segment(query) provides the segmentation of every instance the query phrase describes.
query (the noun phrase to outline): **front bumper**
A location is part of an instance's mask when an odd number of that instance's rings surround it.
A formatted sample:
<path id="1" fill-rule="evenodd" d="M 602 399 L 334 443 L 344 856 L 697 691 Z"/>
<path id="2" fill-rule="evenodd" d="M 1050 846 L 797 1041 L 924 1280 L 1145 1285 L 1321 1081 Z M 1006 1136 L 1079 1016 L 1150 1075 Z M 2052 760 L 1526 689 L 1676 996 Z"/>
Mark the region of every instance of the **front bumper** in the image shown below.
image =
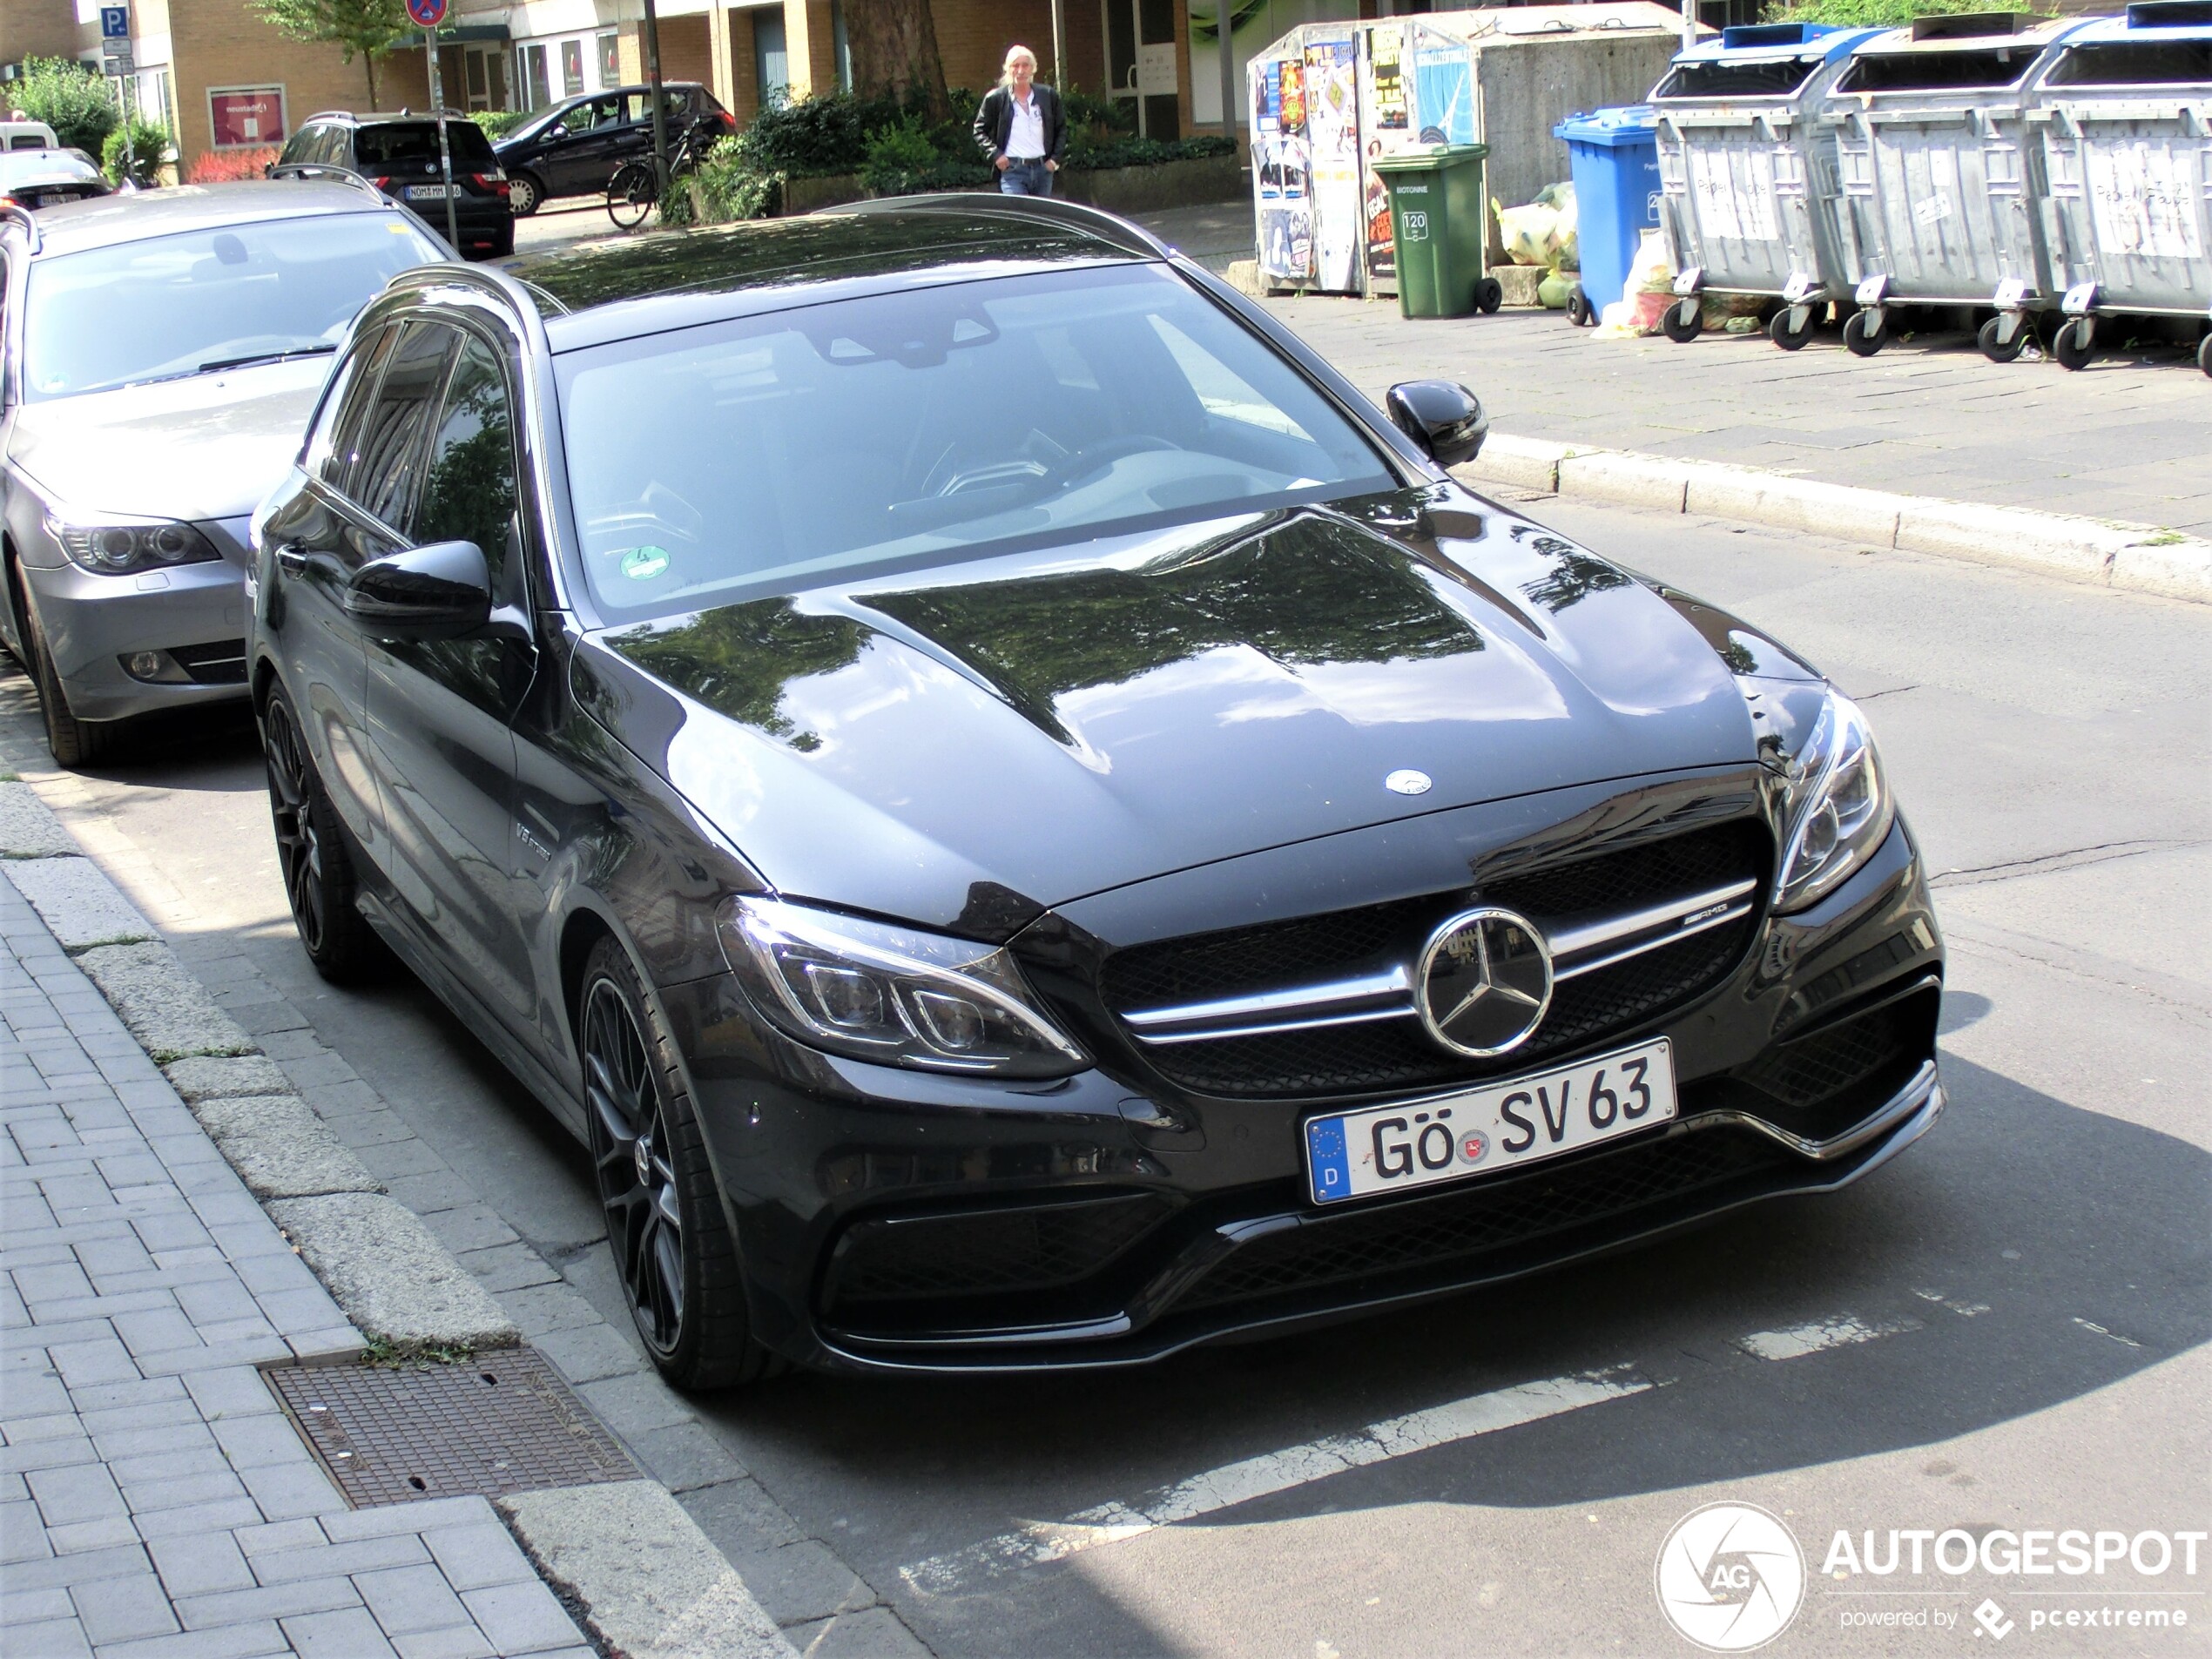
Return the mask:
<path id="1" fill-rule="evenodd" d="M 119 719 L 165 710 L 239 700 L 247 693 L 243 670 L 244 602 L 242 570 L 227 557 L 132 576 L 96 576 L 66 562 L 49 568 L 23 567 L 22 573 L 73 716 L 90 722 Z M 190 664 L 178 683 L 145 682 L 127 673 L 122 659 L 140 651 L 173 652 L 180 650 Z"/>
<path id="2" fill-rule="evenodd" d="M 1664 1033 L 1676 1047 L 1680 1117 L 1662 1129 L 1486 1177 L 1318 1211 L 1305 1196 L 1299 1124 L 1344 1101 L 1211 1100 L 1147 1089 L 1095 1069 L 1049 1085 L 995 1085 L 838 1062 L 759 1035 L 726 977 L 664 988 L 744 1256 L 756 1334 L 799 1362 L 842 1369 L 979 1371 L 1129 1366 L 1235 1332 L 1278 1331 L 1467 1290 L 1651 1239 L 1770 1197 L 1838 1190 L 1881 1165 L 1930 1128 L 1944 1103 L 1934 1061 L 1942 952 L 1919 864 L 1902 823 L 1864 868 L 1813 911 L 1767 921 L 1730 977 L 1687 1007 L 1594 1040 L 1591 1053 Z"/>

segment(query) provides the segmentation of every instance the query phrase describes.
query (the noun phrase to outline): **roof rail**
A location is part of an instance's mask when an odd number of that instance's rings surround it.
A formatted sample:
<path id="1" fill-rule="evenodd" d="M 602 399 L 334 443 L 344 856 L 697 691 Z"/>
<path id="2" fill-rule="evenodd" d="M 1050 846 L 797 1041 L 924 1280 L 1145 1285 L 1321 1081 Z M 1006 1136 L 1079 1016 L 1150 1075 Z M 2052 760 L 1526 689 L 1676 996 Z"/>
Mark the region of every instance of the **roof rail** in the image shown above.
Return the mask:
<path id="1" fill-rule="evenodd" d="M 0 223 L 19 223 L 24 228 L 30 253 L 35 255 L 43 250 L 43 233 L 32 212 L 19 202 L 9 199 L 0 201 Z"/>
<path id="2" fill-rule="evenodd" d="M 550 303 L 556 310 L 566 311 L 559 302 L 536 290 L 500 270 L 455 261 L 442 261 L 413 267 L 393 275 L 387 286 L 387 292 L 409 287 L 459 283 L 477 288 L 513 311 L 519 320 L 527 321 L 543 303 Z"/>
<path id="3" fill-rule="evenodd" d="M 317 162 L 273 163 L 266 176 L 272 179 L 283 178 L 312 179 L 327 179 L 352 185 L 364 191 L 381 203 L 393 199 L 367 178 L 348 169 Z"/>
<path id="4" fill-rule="evenodd" d="M 1914 42 L 2010 36 L 2025 32 L 2047 21 L 2044 17 L 2023 11 L 1994 11 L 1966 14 L 1942 14 L 1916 17 L 1911 24 L 1911 37 Z"/>
<path id="5" fill-rule="evenodd" d="M 816 210 L 823 214 L 892 212 L 984 212 L 1087 230 L 1127 252 L 1150 258 L 1174 258 L 1177 252 L 1139 225 L 1100 208 L 1053 199 L 979 192 L 966 192 L 875 199 Z"/>

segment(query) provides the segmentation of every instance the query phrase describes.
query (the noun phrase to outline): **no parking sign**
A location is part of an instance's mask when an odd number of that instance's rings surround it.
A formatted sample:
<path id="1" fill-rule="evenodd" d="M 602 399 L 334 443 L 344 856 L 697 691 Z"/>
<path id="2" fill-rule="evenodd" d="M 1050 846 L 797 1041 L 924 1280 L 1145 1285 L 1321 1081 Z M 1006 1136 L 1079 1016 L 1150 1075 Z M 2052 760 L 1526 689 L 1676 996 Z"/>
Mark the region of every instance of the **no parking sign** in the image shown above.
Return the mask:
<path id="1" fill-rule="evenodd" d="M 447 0 L 406 0 L 406 10 L 412 21 L 424 29 L 435 28 L 443 22 L 448 10 Z"/>

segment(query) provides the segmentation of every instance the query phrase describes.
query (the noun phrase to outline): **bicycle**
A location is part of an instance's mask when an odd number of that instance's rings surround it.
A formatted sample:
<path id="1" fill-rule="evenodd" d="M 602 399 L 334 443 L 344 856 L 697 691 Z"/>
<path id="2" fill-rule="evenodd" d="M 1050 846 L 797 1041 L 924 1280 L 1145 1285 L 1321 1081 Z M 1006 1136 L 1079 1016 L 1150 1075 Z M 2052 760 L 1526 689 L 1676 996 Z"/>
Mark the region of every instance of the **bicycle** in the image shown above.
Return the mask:
<path id="1" fill-rule="evenodd" d="M 611 221 L 621 230 L 632 231 L 644 222 L 658 203 L 658 185 L 651 157 L 625 162 L 611 178 L 606 190 L 606 207 Z M 696 170 L 703 159 L 705 147 L 704 125 L 695 125 L 684 132 L 668 161 L 671 183 Z"/>

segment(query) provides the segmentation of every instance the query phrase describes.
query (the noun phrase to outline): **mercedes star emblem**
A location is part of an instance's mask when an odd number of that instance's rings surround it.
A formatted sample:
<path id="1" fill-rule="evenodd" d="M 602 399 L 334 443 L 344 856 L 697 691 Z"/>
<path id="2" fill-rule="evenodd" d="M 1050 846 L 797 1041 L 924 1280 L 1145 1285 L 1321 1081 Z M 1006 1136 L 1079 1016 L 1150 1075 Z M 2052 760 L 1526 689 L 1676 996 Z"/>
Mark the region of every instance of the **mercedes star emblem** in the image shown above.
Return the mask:
<path id="1" fill-rule="evenodd" d="M 1405 769 L 1392 772 L 1385 778 L 1385 786 L 1392 792 L 1408 796 L 1419 795 L 1427 792 L 1433 786 L 1431 777 L 1420 770 Z"/>
<path id="2" fill-rule="evenodd" d="M 1547 943 L 1531 923 L 1510 911 L 1484 907 L 1447 918 L 1431 935 L 1420 959 L 1417 981 L 1419 1013 L 1430 1035 L 1446 1049 L 1467 1056 L 1489 1057 L 1505 1054 L 1522 1043 L 1536 1028 L 1547 1011 L 1554 987 L 1553 968 Z"/>

